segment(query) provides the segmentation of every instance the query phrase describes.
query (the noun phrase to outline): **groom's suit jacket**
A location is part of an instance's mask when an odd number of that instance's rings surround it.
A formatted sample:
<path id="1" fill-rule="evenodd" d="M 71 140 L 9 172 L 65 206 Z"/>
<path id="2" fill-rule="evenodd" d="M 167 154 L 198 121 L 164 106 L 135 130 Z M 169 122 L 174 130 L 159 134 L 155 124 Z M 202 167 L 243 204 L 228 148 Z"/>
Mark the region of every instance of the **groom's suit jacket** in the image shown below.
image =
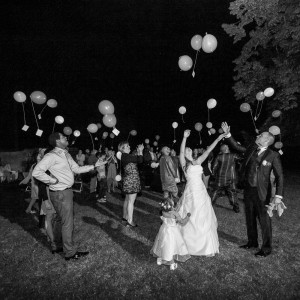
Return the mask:
<path id="1" fill-rule="evenodd" d="M 246 186 L 256 186 L 260 200 L 269 202 L 271 193 L 271 187 L 270 176 L 272 169 L 274 173 L 276 182 L 276 195 L 283 196 L 283 174 L 281 162 L 279 153 L 276 152 L 268 148 L 261 154 L 258 157 L 257 152 L 258 146 L 254 143 L 250 144 L 250 146 L 246 148 L 240 145 L 230 136 L 227 140 L 230 145 L 238 151 L 245 153 L 242 168 L 242 177 Z"/>

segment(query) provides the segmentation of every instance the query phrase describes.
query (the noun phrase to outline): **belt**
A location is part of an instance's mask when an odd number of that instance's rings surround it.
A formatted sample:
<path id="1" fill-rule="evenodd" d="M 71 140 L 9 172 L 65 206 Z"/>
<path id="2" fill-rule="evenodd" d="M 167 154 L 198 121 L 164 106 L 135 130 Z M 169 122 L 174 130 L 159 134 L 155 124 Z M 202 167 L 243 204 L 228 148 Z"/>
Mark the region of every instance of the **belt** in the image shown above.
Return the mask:
<path id="1" fill-rule="evenodd" d="M 68 190 L 73 188 L 70 187 L 68 188 L 66 188 L 62 190 L 53 190 L 49 189 L 50 192 L 58 192 Z"/>

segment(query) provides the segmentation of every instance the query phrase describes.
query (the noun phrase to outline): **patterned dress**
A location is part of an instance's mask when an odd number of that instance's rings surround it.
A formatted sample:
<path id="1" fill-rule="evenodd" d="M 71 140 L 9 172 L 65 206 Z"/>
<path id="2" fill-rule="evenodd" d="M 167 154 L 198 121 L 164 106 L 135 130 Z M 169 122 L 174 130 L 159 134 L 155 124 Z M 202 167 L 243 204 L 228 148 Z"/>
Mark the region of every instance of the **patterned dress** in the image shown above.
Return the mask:
<path id="1" fill-rule="evenodd" d="M 125 153 L 123 153 L 121 159 L 121 163 L 123 170 L 123 192 L 126 194 L 133 194 L 137 193 L 141 190 L 141 186 L 139 173 L 137 164 L 143 162 L 143 157 L 141 156 L 137 156 Z"/>

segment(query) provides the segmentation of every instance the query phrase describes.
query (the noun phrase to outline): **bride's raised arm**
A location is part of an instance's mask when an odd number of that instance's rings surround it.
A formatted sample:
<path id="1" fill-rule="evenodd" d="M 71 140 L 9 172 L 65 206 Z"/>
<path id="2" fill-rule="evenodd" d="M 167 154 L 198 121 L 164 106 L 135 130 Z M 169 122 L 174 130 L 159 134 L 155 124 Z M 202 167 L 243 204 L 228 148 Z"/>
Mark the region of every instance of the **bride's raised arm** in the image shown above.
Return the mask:
<path id="1" fill-rule="evenodd" d="M 179 158 L 181 166 L 183 169 L 184 170 L 186 164 L 185 157 L 185 151 L 186 141 L 190 134 L 190 130 L 186 130 L 185 129 L 184 134 L 180 148 L 180 153 Z"/>
<path id="2" fill-rule="evenodd" d="M 202 164 L 203 160 L 204 162 L 205 160 L 213 149 L 215 148 L 219 141 L 221 141 L 226 135 L 225 133 L 220 135 L 219 136 L 206 150 L 201 156 L 199 156 L 196 162 L 196 164 Z"/>

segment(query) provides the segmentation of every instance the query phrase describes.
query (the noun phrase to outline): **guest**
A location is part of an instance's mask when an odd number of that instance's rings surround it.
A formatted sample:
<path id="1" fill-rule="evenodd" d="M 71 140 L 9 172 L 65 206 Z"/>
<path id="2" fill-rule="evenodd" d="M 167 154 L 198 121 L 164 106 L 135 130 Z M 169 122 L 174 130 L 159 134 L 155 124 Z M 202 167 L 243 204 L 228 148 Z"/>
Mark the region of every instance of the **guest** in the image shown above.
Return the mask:
<path id="1" fill-rule="evenodd" d="M 150 187 L 152 180 L 153 171 L 151 167 L 152 160 L 152 156 L 150 152 L 150 146 L 148 143 L 144 149 L 143 154 L 143 176 L 145 187 L 146 188 L 150 188 Z"/>
<path id="2" fill-rule="evenodd" d="M 87 255 L 90 252 L 83 252 L 78 249 L 73 240 L 73 195 L 72 186 L 74 182 L 74 174 L 89 172 L 99 165 L 97 163 L 93 166 L 80 166 L 74 161 L 69 153 L 64 150 L 68 145 L 68 140 L 62 133 L 54 132 L 49 137 L 49 143 L 54 149 L 45 155 L 41 161 L 36 165 L 32 173 L 33 177 L 49 185 L 50 195 L 50 199 L 56 212 L 56 215 L 53 221 L 54 241 L 53 248 L 51 249 L 58 251 L 61 247 L 61 236 L 66 260 L 72 259 L 76 260 L 83 256 Z M 53 177 L 51 177 L 45 173 L 49 170 Z"/>
<path id="3" fill-rule="evenodd" d="M 179 214 L 174 208 L 174 202 L 170 197 L 161 204 L 162 208 L 162 214 L 161 218 L 163 222 L 155 239 L 154 245 L 150 251 L 150 254 L 157 258 L 157 264 L 160 265 L 164 264 L 170 266 L 170 270 L 174 270 L 177 268 L 177 264 L 175 261 L 185 262 L 191 257 L 188 252 L 187 246 L 184 241 L 179 228 L 179 223 L 182 227 L 189 221 L 190 213 L 187 213 L 186 217 L 182 218 Z"/>
<path id="4" fill-rule="evenodd" d="M 275 137 L 269 132 L 264 132 L 258 135 L 254 143 L 251 143 L 247 148 L 238 144 L 233 138 L 230 133 L 230 128 L 226 122 L 222 122 L 222 127 L 228 142 L 234 149 L 245 154 L 242 170 L 245 184 L 244 193 L 244 197 L 248 243 L 239 247 L 246 249 L 257 248 L 258 246 L 257 217 L 261 226 L 262 238 L 262 244 L 261 249 L 254 256 L 265 257 L 272 253 L 272 232 L 271 219 L 268 214 L 266 207 L 270 204 L 271 192 L 271 187 L 270 177 L 272 169 L 276 179 L 276 193 L 272 203 L 278 204 L 282 203 L 283 185 L 283 174 L 281 162 L 279 154 L 268 147 L 274 143 Z"/>
<path id="5" fill-rule="evenodd" d="M 107 185 L 108 193 L 115 192 L 115 188 L 117 184 L 115 178 L 117 174 L 117 160 L 115 156 L 115 151 L 109 149 L 108 154 L 110 158 L 108 161 L 107 166 Z"/>
<path id="6" fill-rule="evenodd" d="M 99 166 L 97 168 L 97 195 L 96 193 L 97 202 L 102 203 L 106 203 L 107 180 L 106 173 L 106 169 L 105 165 L 107 164 L 106 156 L 105 152 L 97 152 L 96 158 L 97 156 Z"/>
<path id="7" fill-rule="evenodd" d="M 236 160 L 240 159 L 238 155 L 230 152 L 228 145 L 222 144 L 220 148 L 221 153 L 217 156 L 215 160 L 213 165 L 212 172 L 215 178 L 213 195 L 212 196 L 212 204 L 215 204 L 217 199 L 222 191 L 225 191 L 225 193 L 229 199 L 230 204 L 233 206 L 233 210 L 237 213 L 239 212 L 239 205 L 238 205 L 235 182 L 235 164 Z"/>
<path id="8" fill-rule="evenodd" d="M 143 151 L 144 147 L 142 144 L 137 146 L 137 155 L 130 154 L 130 146 L 128 142 L 124 141 L 119 144 L 118 148 L 121 153 L 121 165 L 123 169 L 123 183 L 122 190 L 125 195 L 125 199 L 123 209 L 123 216 L 122 221 L 125 222 L 126 226 L 135 227 L 138 225 L 133 222 L 133 217 L 134 203 L 136 199 L 137 195 L 141 190 L 141 186 L 138 167 L 138 163 L 143 163 Z"/>
<path id="9" fill-rule="evenodd" d="M 202 164 L 203 169 L 203 173 L 202 178 L 206 188 L 208 189 L 209 185 L 209 181 L 210 177 L 212 174 L 211 165 L 213 158 L 213 154 L 211 151 L 208 156 Z M 198 154 L 203 154 L 205 152 L 204 148 L 201 153 Z"/>
<path id="10" fill-rule="evenodd" d="M 79 166 L 83 166 L 85 161 L 85 156 L 82 151 L 83 150 L 79 150 L 77 156 L 76 154 L 76 159 L 77 163 Z"/>
<path id="11" fill-rule="evenodd" d="M 95 170 L 93 170 L 89 172 L 90 176 L 90 194 L 94 193 L 96 191 L 97 179 L 97 170 L 93 169 Z M 87 164 L 90 165 L 95 165 L 95 164 L 97 161 L 98 160 L 96 156 L 97 150 L 93 149 L 91 152 L 91 154 L 88 158 Z"/>

